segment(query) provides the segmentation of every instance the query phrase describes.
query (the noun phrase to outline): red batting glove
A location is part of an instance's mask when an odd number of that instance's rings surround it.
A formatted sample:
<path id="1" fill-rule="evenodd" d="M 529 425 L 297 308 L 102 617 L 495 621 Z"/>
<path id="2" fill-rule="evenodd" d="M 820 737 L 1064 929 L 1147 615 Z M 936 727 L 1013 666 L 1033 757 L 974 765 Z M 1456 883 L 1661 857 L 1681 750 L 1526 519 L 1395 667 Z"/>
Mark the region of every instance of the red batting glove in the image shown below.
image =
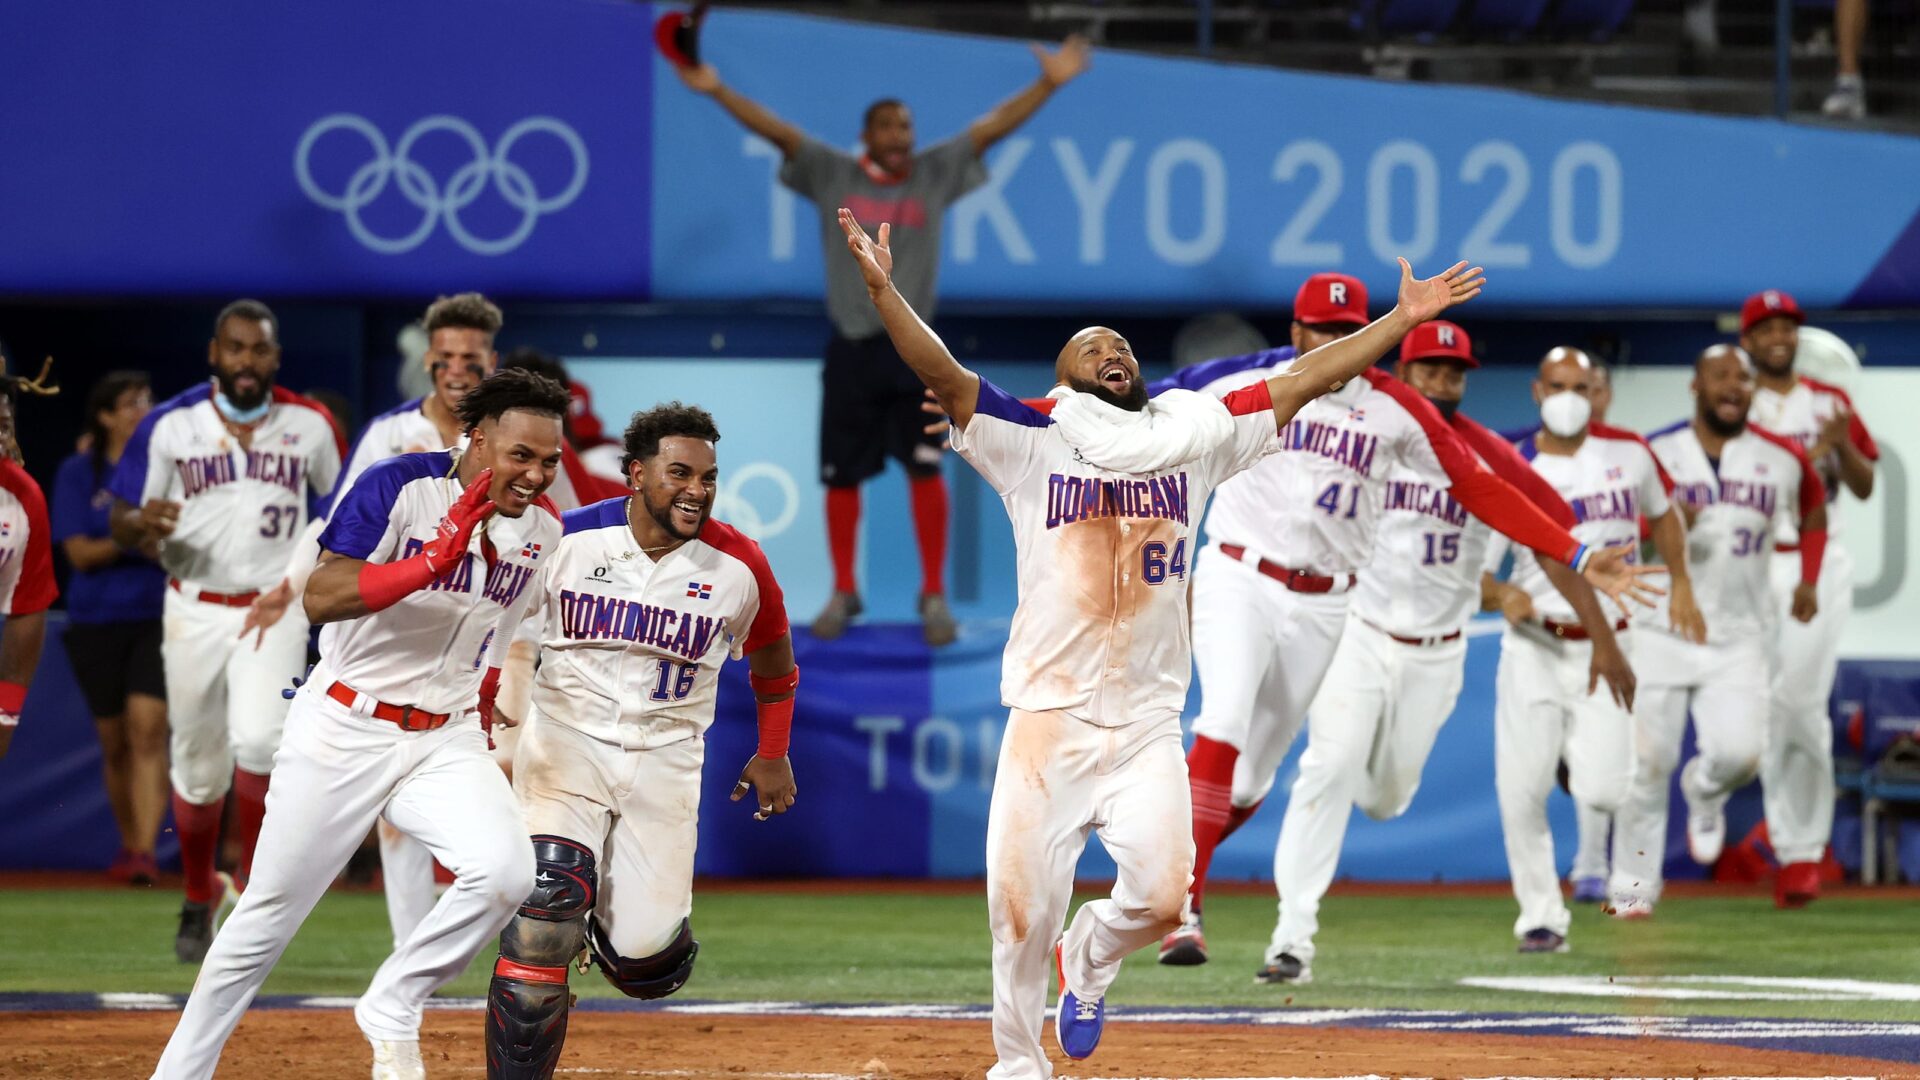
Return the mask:
<path id="1" fill-rule="evenodd" d="M 437 525 L 434 537 L 414 557 L 386 564 L 364 564 L 358 577 L 358 585 L 362 600 L 371 612 L 381 611 L 431 583 L 466 555 L 474 529 L 497 509 L 488 496 L 493 470 L 487 469 L 481 472 L 453 504 Z"/>
<path id="2" fill-rule="evenodd" d="M 495 705 L 499 689 L 501 671 L 500 667 L 489 667 L 484 677 L 479 691 L 478 710 L 483 728 L 486 734 L 489 751 L 496 749 L 491 733 Z"/>

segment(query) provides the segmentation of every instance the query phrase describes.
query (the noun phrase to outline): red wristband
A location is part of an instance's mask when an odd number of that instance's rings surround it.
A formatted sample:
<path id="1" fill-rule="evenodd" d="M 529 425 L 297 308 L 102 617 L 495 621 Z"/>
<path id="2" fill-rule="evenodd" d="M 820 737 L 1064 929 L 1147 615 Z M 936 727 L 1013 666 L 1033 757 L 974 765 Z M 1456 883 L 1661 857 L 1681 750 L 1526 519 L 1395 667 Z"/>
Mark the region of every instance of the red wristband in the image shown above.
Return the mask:
<path id="1" fill-rule="evenodd" d="M 0 681 L 0 715 L 17 718 L 21 714 L 28 691 L 26 685 L 7 681 Z"/>
<path id="2" fill-rule="evenodd" d="M 370 612 L 378 612 L 391 606 L 407 596 L 429 585 L 437 577 L 423 552 L 399 561 L 381 564 L 364 563 L 358 576 L 357 583 L 361 599 Z"/>
<path id="3" fill-rule="evenodd" d="M 1801 582 L 1805 584 L 1817 584 L 1821 572 L 1828 535 L 1825 530 L 1802 531 L 1799 540 L 1799 548 L 1801 564 Z"/>
<path id="4" fill-rule="evenodd" d="M 785 756 L 789 748 L 791 728 L 796 699 L 790 696 L 775 702 L 756 702 L 758 726 L 758 741 L 757 756 L 771 760 L 777 760 Z"/>

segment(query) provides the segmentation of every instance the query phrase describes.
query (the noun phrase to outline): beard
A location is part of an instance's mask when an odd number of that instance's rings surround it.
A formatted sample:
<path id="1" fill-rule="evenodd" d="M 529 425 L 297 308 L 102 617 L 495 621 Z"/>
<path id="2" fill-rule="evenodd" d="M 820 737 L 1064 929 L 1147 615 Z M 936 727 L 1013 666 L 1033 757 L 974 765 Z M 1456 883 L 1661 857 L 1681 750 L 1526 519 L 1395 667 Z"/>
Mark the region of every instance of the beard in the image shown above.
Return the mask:
<path id="1" fill-rule="evenodd" d="M 1145 409 L 1149 400 L 1146 385 L 1137 377 L 1131 378 L 1128 392 L 1122 396 L 1102 383 L 1070 377 L 1067 382 L 1071 389 L 1092 395 L 1112 406 L 1132 412 L 1139 412 Z"/>
<path id="2" fill-rule="evenodd" d="M 669 497 L 663 504 L 656 506 L 650 495 L 643 495 L 642 502 L 647 512 L 666 533 L 677 540 L 686 541 L 696 539 L 710 517 L 712 508 L 712 500 L 708 501 L 703 507 L 698 521 L 690 532 L 682 532 L 675 522 L 673 511 L 673 498 Z"/>
<path id="3" fill-rule="evenodd" d="M 1719 419 L 1716 410 L 1708 409 L 1698 414 L 1702 424 L 1717 435 L 1728 438 L 1741 434 L 1747 426 L 1747 416 L 1743 413 L 1737 420 L 1730 423 Z"/>
<path id="4" fill-rule="evenodd" d="M 253 409 L 266 400 L 272 389 L 272 380 L 268 377 L 255 375 L 256 388 L 252 393 L 245 395 L 235 390 L 236 378 L 224 371 L 216 370 L 214 376 L 219 391 L 235 406 L 241 409 Z"/>

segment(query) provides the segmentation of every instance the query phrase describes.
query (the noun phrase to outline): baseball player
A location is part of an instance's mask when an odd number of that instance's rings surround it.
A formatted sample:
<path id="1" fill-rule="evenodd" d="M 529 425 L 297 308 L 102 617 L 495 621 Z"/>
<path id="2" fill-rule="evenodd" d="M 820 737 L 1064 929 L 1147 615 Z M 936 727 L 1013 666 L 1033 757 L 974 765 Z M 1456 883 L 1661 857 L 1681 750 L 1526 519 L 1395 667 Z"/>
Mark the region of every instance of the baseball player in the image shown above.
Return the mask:
<path id="1" fill-rule="evenodd" d="M 305 667 L 308 625 L 303 617 L 286 618 L 258 630 L 247 626 L 251 605 L 265 592 L 284 588 L 284 570 L 306 527 L 311 503 L 330 494 L 340 473 L 343 448 L 329 413 L 315 401 L 274 385 L 280 357 L 279 326 L 269 308 L 257 301 L 239 299 L 220 311 L 208 349 L 212 379 L 155 407 L 135 431 L 110 481 L 113 539 L 129 549 L 158 544 L 158 560 L 171 577 L 163 612 L 163 653 L 170 727 L 172 807 L 180 842 L 185 894 L 175 946 L 181 962 L 200 962 L 214 931 L 214 902 L 231 891 L 216 878 L 214 862 L 225 798 L 231 787 L 235 796 L 233 827 L 241 845 L 241 884 L 250 871 L 272 764 L 288 706 L 278 692 Z"/>
<path id="2" fill-rule="evenodd" d="M 464 451 L 405 454 L 375 464 L 338 500 L 320 543 L 324 553 L 302 592 L 307 618 L 322 625 L 319 663 L 295 695 L 251 884 L 210 949 L 189 1001 L 154 1073 L 155 1079 L 211 1077 L 224 1043 L 288 942 L 377 818 L 422 841 L 456 876 L 456 883 L 380 968 L 353 1013 L 373 1047 L 373 1080 L 421 1080 L 418 1027 L 424 1000 L 464 968 L 481 945 L 500 930 L 534 882 L 534 857 L 510 786 L 488 754 L 485 735 L 505 644 L 539 588 L 536 578 L 562 534 L 557 510 L 542 495 L 559 466 L 566 392 L 548 379 L 512 371 L 479 382 L 458 405 L 470 441 Z"/>
<path id="3" fill-rule="evenodd" d="M 1183 926 L 1162 941 L 1161 963 L 1194 965 L 1207 959 L 1200 911 L 1213 850 L 1262 803 L 1323 679 L 1345 625 L 1350 592 L 1369 556 L 1394 467 L 1405 464 L 1447 488 L 1464 508 L 1557 561 L 1576 562 L 1597 583 L 1618 590 L 1634 579 L 1620 550 L 1593 561 L 1570 534 L 1480 465 L 1433 408 L 1405 383 L 1375 368 L 1304 407 L 1282 432 L 1281 453 L 1222 486 L 1205 522 L 1208 544 L 1195 560 L 1193 637 L 1202 701 L 1188 758 L 1196 858 L 1192 908 Z M 1366 322 L 1366 291 L 1361 281 L 1343 274 L 1314 274 L 1295 298 L 1294 347 L 1208 362 L 1185 370 L 1177 378 L 1215 397 L 1284 369 L 1297 355 L 1354 332 Z M 1271 954 L 1262 978 L 1290 979 Z"/>
<path id="4" fill-rule="evenodd" d="M 1572 796 L 1606 811 L 1616 809 L 1627 790 L 1632 763 L 1631 721 L 1625 706 L 1611 696 L 1589 695 L 1592 641 L 1529 552 L 1516 551 L 1510 584 L 1482 573 L 1482 607 L 1506 615 L 1497 680 L 1495 720 L 1496 789 L 1513 888 L 1521 910 L 1514 929 L 1521 953 L 1566 952 L 1570 915 L 1560 891 L 1545 803 L 1561 759 L 1566 760 Z M 1637 547 L 1643 515 L 1669 575 L 1668 614 L 1675 632 L 1687 641 L 1702 642 L 1706 634 L 1687 573 L 1685 524 L 1669 503 L 1671 484 L 1643 439 L 1629 432 L 1591 423 L 1592 361 L 1580 350 L 1560 346 L 1542 358 L 1533 389 L 1544 427 L 1518 445 L 1521 453 L 1570 505 L 1578 522 L 1573 533 L 1587 543 Z M 1611 888 L 1618 914 L 1634 916 L 1632 880 L 1625 878 L 1617 848 Z M 1626 629 L 1626 609 L 1609 600 L 1607 611 L 1617 633 Z M 1497 569 L 1506 553 L 1505 543 L 1490 542 L 1485 567 Z"/>
<path id="5" fill-rule="evenodd" d="M 1775 901 L 1782 909 L 1803 906 L 1819 895 L 1819 865 L 1832 830 L 1834 791 L 1829 706 L 1840 640 L 1853 603 L 1853 559 L 1838 540 L 1840 529 L 1837 502 L 1843 489 L 1862 501 L 1872 495 L 1878 448 L 1844 390 L 1795 373 L 1799 326 L 1805 319 L 1792 295 L 1770 289 L 1750 296 L 1743 306 L 1741 344 L 1754 361 L 1758 374 L 1750 421 L 1802 445 L 1828 491 L 1828 545 L 1821 565 L 1816 614 L 1810 621 L 1778 616 L 1768 735 L 1760 772 L 1769 838 L 1781 868 L 1776 880 Z M 1791 615 L 1800 580 L 1800 542 L 1789 522 L 1783 522 L 1776 538 L 1771 573 L 1777 614 Z"/>
<path id="6" fill-rule="evenodd" d="M 46 610 L 58 596 L 52 565 L 50 527 L 45 499 L 39 486 L 20 464 L 15 429 L 15 406 L 20 391 L 51 393 L 43 377 L 30 381 L 7 375 L 5 358 L 0 355 L 0 613 L 5 613 L 4 627 L 0 627 L 0 759 L 6 756 L 43 648 Z"/>
<path id="7" fill-rule="evenodd" d="M 1411 804 L 1430 750 L 1461 689 L 1466 650 L 1463 625 L 1479 605 L 1479 570 L 1493 530 L 1428 471 L 1402 460 L 1389 471 L 1371 559 L 1360 572 L 1337 647 L 1307 715 L 1308 742 L 1293 784 L 1275 856 L 1279 916 L 1260 975 L 1263 982 L 1311 982 L 1318 908 L 1335 874 L 1352 806 L 1378 821 L 1398 816 Z M 1469 370 L 1478 367 L 1467 331 L 1446 321 L 1425 322 L 1403 341 L 1396 376 L 1431 405 L 1479 460 L 1564 527 L 1574 527 L 1574 513 L 1502 438 L 1458 412 Z M 1605 678 L 1615 699 L 1631 707 L 1635 680 L 1596 597 L 1568 568 L 1550 561 L 1542 564 L 1593 637 L 1587 693 Z"/>
<path id="8" fill-rule="evenodd" d="M 1615 815 L 1575 799 L 1576 844 L 1570 872 L 1573 901 L 1577 903 L 1604 903 L 1608 897 L 1608 880 L 1611 870 L 1609 844 Z M 1593 385 L 1589 395 L 1592 421 L 1606 425 L 1613 396 L 1610 367 L 1602 360 L 1591 356 Z M 1511 441 L 1516 443 L 1538 429 L 1537 425 L 1513 436 Z M 1596 653 L 1600 647 L 1596 638 Z"/>
<path id="9" fill-rule="evenodd" d="M 488 1076 L 494 1080 L 547 1080 L 563 1049 L 569 1001 L 568 966 L 586 948 L 610 982 L 629 997 L 652 1000 L 673 994 L 689 979 L 698 950 L 690 921 L 704 737 L 713 720 L 720 667 L 745 655 L 758 709 L 759 743 L 731 796 L 736 801 L 756 789 L 759 820 L 788 811 L 796 792 L 787 750 L 798 677 L 783 596 L 757 543 L 710 516 L 718 477 L 714 446 L 721 435 L 707 411 L 675 402 L 635 414 L 624 435 L 632 494 L 570 512 L 542 584 L 541 657 L 531 705 L 536 719 L 520 742 L 514 775 L 538 865 L 536 884 L 501 938 L 485 1020 Z"/>
<path id="10" fill-rule="evenodd" d="M 1308 401 L 1355 378 L 1414 325 L 1478 294 L 1484 279 L 1461 263 L 1432 279 L 1417 282 L 1403 259 L 1399 305 L 1384 318 L 1301 358 L 1289 369 L 1220 398 L 1176 390 L 1150 402 L 1129 343 L 1110 329 L 1092 326 L 1074 335 L 1056 358 L 1055 407 L 1047 414 L 1025 405 L 960 365 L 893 286 L 887 224 L 875 242 L 845 209 L 840 221 L 869 293 L 901 358 L 936 395 L 953 422 L 952 444 L 1001 495 L 1015 529 L 1020 597 L 1004 662 L 1002 696 L 1011 711 L 1001 748 L 986 839 L 994 979 L 992 1080 L 1044 1080 L 1052 1070 L 1039 1042 L 1049 960 L 1061 977 L 1055 1034 L 1069 1058 L 1091 1055 L 1104 1028 L 1104 997 L 1126 956 L 1178 926 L 1191 876 L 1190 803 L 1182 765 L 1179 721 L 1191 660 L 1185 580 L 1199 515 L 1212 488 L 1281 447 L 1276 436 Z M 1112 896 L 1082 904 L 1062 938 L 1075 862 L 1094 828 L 1118 865 Z"/>
<path id="11" fill-rule="evenodd" d="M 1771 659 L 1767 654 L 1775 607 L 1769 581 L 1774 532 L 1779 519 L 1790 520 L 1799 539 L 1799 576 L 1790 617 L 1803 624 L 1815 618 L 1827 513 L 1825 488 L 1799 444 L 1747 422 L 1755 386 L 1752 362 L 1738 346 L 1718 345 L 1700 354 L 1693 370 L 1694 417 L 1649 435 L 1649 443 L 1674 485 L 1674 499 L 1687 518 L 1691 576 L 1708 628 L 1707 639 L 1697 643 L 1673 636 L 1655 618 L 1639 652 L 1642 693 L 1634 719 L 1635 765 L 1628 798 L 1616 816 L 1616 865 L 1634 888 L 1629 900 L 1637 910 L 1650 911 L 1661 895 L 1671 775 L 1679 760 L 1682 734 L 1691 710 L 1699 750 L 1681 772 L 1690 855 L 1705 866 L 1717 860 L 1725 843 L 1725 803 L 1733 791 L 1755 777 L 1762 757 Z"/>
<path id="12" fill-rule="evenodd" d="M 863 610 L 855 573 L 862 484 L 881 473 L 891 457 L 905 468 L 922 577 L 918 609 L 927 643 L 942 646 L 955 640 L 957 628 L 945 595 L 944 573 L 950 500 L 941 469 L 940 441 L 921 434 L 920 387 L 902 371 L 853 267 L 837 251 L 842 241 L 833 210 L 847 206 L 871 226 L 888 220 L 897 232 L 898 286 L 918 311 L 933 317 L 943 221 L 949 206 L 990 179 L 983 155 L 1032 117 L 1060 88 L 1083 73 L 1091 61 L 1087 41 L 1072 35 L 1055 51 L 1032 46 L 1039 71 L 1035 80 L 969 124 L 963 132 L 918 150 L 913 111 L 899 98 L 882 98 L 865 109 L 858 157 L 815 138 L 724 83 L 715 68 L 675 52 L 675 72 L 690 90 L 709 97 L 743 127 L 777 147 L 783 159 L 778 181 L 817 206 L 825 256 L 826 308 L 833 329 L 824 354 L 819 443 L 821 483 L 827 487 L 825 513 L 834 580 L 832 595 L 810 629 L 816 639 L 837 639 Z"/>

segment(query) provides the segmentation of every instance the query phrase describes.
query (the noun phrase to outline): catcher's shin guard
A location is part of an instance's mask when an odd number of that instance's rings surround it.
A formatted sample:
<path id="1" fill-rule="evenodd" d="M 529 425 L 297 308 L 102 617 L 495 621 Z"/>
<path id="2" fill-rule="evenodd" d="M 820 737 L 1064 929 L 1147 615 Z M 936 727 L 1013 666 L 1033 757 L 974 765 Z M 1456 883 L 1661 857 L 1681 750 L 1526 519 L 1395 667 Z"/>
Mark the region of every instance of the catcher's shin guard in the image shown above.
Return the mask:
<path id="1" fill-rule="evenodd" d="M 535 888 L 501 936 L 499 956 L 489 990 L 486 1029 L 488 1080 L 550 1080 L 561 1054 L 571 1000 L 567 967 L 585 946 L 587 921 L 594 902 L 597 882 L 592 854 L 583 846 L 559 836 L 537 835 L 532 838 L 537 864 Z"/>

